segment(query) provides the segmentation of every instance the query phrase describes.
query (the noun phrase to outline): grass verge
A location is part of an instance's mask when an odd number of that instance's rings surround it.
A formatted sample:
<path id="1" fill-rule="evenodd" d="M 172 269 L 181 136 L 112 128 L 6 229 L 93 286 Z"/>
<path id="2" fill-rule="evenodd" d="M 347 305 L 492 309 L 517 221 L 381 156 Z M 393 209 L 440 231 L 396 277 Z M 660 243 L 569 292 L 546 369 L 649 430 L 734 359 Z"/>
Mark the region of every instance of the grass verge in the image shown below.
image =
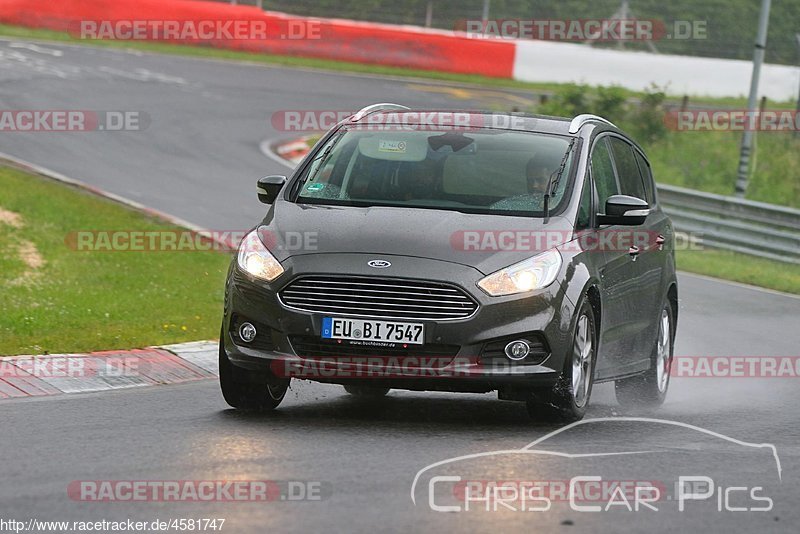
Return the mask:
<path id="1" fill-rule="evenodd" d="M 230 256 L 212 251 L 173 252 L 77 251 L 67 245 L 66 236 L 73 231 L 96 230 L 170 231 L 176 228 L 116 203 L 68 186 L 10 168 L 0 166 L 0 340 L 0 355 L 121 349 L 218 337 L 221 318 L 224 280 Z"/>
<path id="2" fill-rule="evenodd" d="M 679 270 L 747 284 L 794 294 L 800 294 L 800 265 L 778 262 L 724 250 L 712 250 L 708 249 L 698 251 L 686 250 L 676 251 L 676 263 Z"/>
<path id="3" fill-rule="evenodd" d="M 657 182 L 729 196 L 734 195 L 736 168 L 738 164 L 741 136 L 739 132 L 669 132 L 664 139 L 649 144 L 645 147 Z M 751 164 L 753 168 L 747 193 L 747 199 L 798 208 L 800 207 L 800 141 L 787 132 L 758 132 L 757 137 L 757 147 Z"/>

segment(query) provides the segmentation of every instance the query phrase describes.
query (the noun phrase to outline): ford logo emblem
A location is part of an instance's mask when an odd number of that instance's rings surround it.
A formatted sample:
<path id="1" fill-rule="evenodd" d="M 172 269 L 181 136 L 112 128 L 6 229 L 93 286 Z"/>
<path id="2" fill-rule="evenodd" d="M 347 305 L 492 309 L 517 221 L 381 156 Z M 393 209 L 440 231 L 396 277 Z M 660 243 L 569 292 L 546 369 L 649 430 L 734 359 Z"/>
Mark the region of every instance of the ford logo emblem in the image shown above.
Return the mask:
<path id="1" fill-rule="evenodd" d="M 367 263 L 370 267 L 382 269 L 383 268 L 387 268 L 391 266 L 391 262 L 384 260 L 372 260 Z"/>

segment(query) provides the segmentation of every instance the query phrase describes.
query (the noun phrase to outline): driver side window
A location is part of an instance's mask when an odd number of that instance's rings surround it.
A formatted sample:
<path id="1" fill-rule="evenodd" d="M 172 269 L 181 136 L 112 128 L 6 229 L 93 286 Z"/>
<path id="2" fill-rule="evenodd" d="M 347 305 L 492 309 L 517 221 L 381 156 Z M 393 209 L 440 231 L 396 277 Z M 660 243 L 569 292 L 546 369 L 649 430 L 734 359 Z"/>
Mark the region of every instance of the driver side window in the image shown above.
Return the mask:
<path id="1" fill-rule="evenodd" d="M 591 171 L 598 194 L 599 205 L 597 210 L 604 213 L 606 201 L 610 196 L 619 194 L 619 189 L 608 147 L 606 138 L 601 138 L 595 145 L 592 151 L 591 158 Z"/>

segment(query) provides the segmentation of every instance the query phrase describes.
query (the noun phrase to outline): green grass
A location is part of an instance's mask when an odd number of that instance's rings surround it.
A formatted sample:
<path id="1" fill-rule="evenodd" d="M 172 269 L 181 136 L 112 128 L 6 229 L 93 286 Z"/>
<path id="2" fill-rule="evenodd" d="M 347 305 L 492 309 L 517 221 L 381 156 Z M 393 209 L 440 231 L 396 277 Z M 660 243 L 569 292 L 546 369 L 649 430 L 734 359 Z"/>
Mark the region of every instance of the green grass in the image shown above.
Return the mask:
<path id="1" fill-rule="evenodd" d="M 795 294 L 800 294 L 800 265 L 784 263 L 768 260 L 733 252 L 720 250 L 684 250 L 676 252 L 677 269 L 685 271 Z"/>
<path id="2" fill-rule="evenodd" d="M 741 133 L 731 132 L 699 132 L 669 132 L 664 139 L 645 145 L 657 182 L 726 195 L 734 194 L 741 138 Z M 785 132 L 761 132 L 757 134 L 755 156 L 746 198 L 752 200 L 800 208 L 800 140 Z"/>
<path id="3" fill-rule="evenodd" d="M 535 83 L 483 76 L 357 63 L 325 59 L 231 50 L 202 46 L 181 45 L 158 42 L 99 40 L 85 40 L 77 39 L 66 33 L 49 30 L 5 25 L 0 24 L 0 37 L 12 37 L 69 43 L 73 44 L 139 50 L 150 52 L 204 58 L 253 62 L 268 65 L 318 69 L 339 72 L 346 72 L 376 75 L 427 79 L 494 88 L 502 88 L 529 91 L 534 95 L 558 93 L 567 84 L 551 83 Z M 706 105 L 712 107 L 729 107 L 742 108 L 746 107 L 746 97 L 693 97 L 690 102 L 695 105 Z M 771 102 L 770 107 L 774 109 L 782 108 L 793 109 L 795 104 L 792 100 L 784 102 Z M 643 93 L 635 91 L 623 90 L 625 95 L 630 98 L 640 97 Z M 684 95 L 676 94 L 672 98 L 679 98 Z"/>
<path id="4" fill-rule="evenodd" d="M 183 252 L 75 251 L 64 240 L 70 232 L 86 230 L 168 230 L 176 228 L 116 203 L 52 181 L 13 169 L 0 167 L 0 208 L 19 214 L 23 226 L 19 228 L 0 222 L 0 355 L 120 349 L 217 337 L 221 320 L 224 280 L 230 256 L 220 252 Z M 32 243 L 46 263 L 34 270 L 19 257 L 26 242 Z"/>

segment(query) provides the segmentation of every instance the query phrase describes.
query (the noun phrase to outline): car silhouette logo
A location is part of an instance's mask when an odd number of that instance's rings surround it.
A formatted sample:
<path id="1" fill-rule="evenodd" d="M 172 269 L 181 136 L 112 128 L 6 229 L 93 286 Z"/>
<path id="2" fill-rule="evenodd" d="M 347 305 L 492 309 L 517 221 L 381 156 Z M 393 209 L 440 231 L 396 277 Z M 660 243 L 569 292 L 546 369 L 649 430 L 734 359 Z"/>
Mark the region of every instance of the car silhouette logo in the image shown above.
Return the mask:
<path id="1" fill-rule="evenodd" d="M 383 268 L 387 268 L 391 266 L 391 264 L 389 261 L 376 259 L 377 260 L 372 260 L 367 263 L 370 267 L 381 269 Z"/>

